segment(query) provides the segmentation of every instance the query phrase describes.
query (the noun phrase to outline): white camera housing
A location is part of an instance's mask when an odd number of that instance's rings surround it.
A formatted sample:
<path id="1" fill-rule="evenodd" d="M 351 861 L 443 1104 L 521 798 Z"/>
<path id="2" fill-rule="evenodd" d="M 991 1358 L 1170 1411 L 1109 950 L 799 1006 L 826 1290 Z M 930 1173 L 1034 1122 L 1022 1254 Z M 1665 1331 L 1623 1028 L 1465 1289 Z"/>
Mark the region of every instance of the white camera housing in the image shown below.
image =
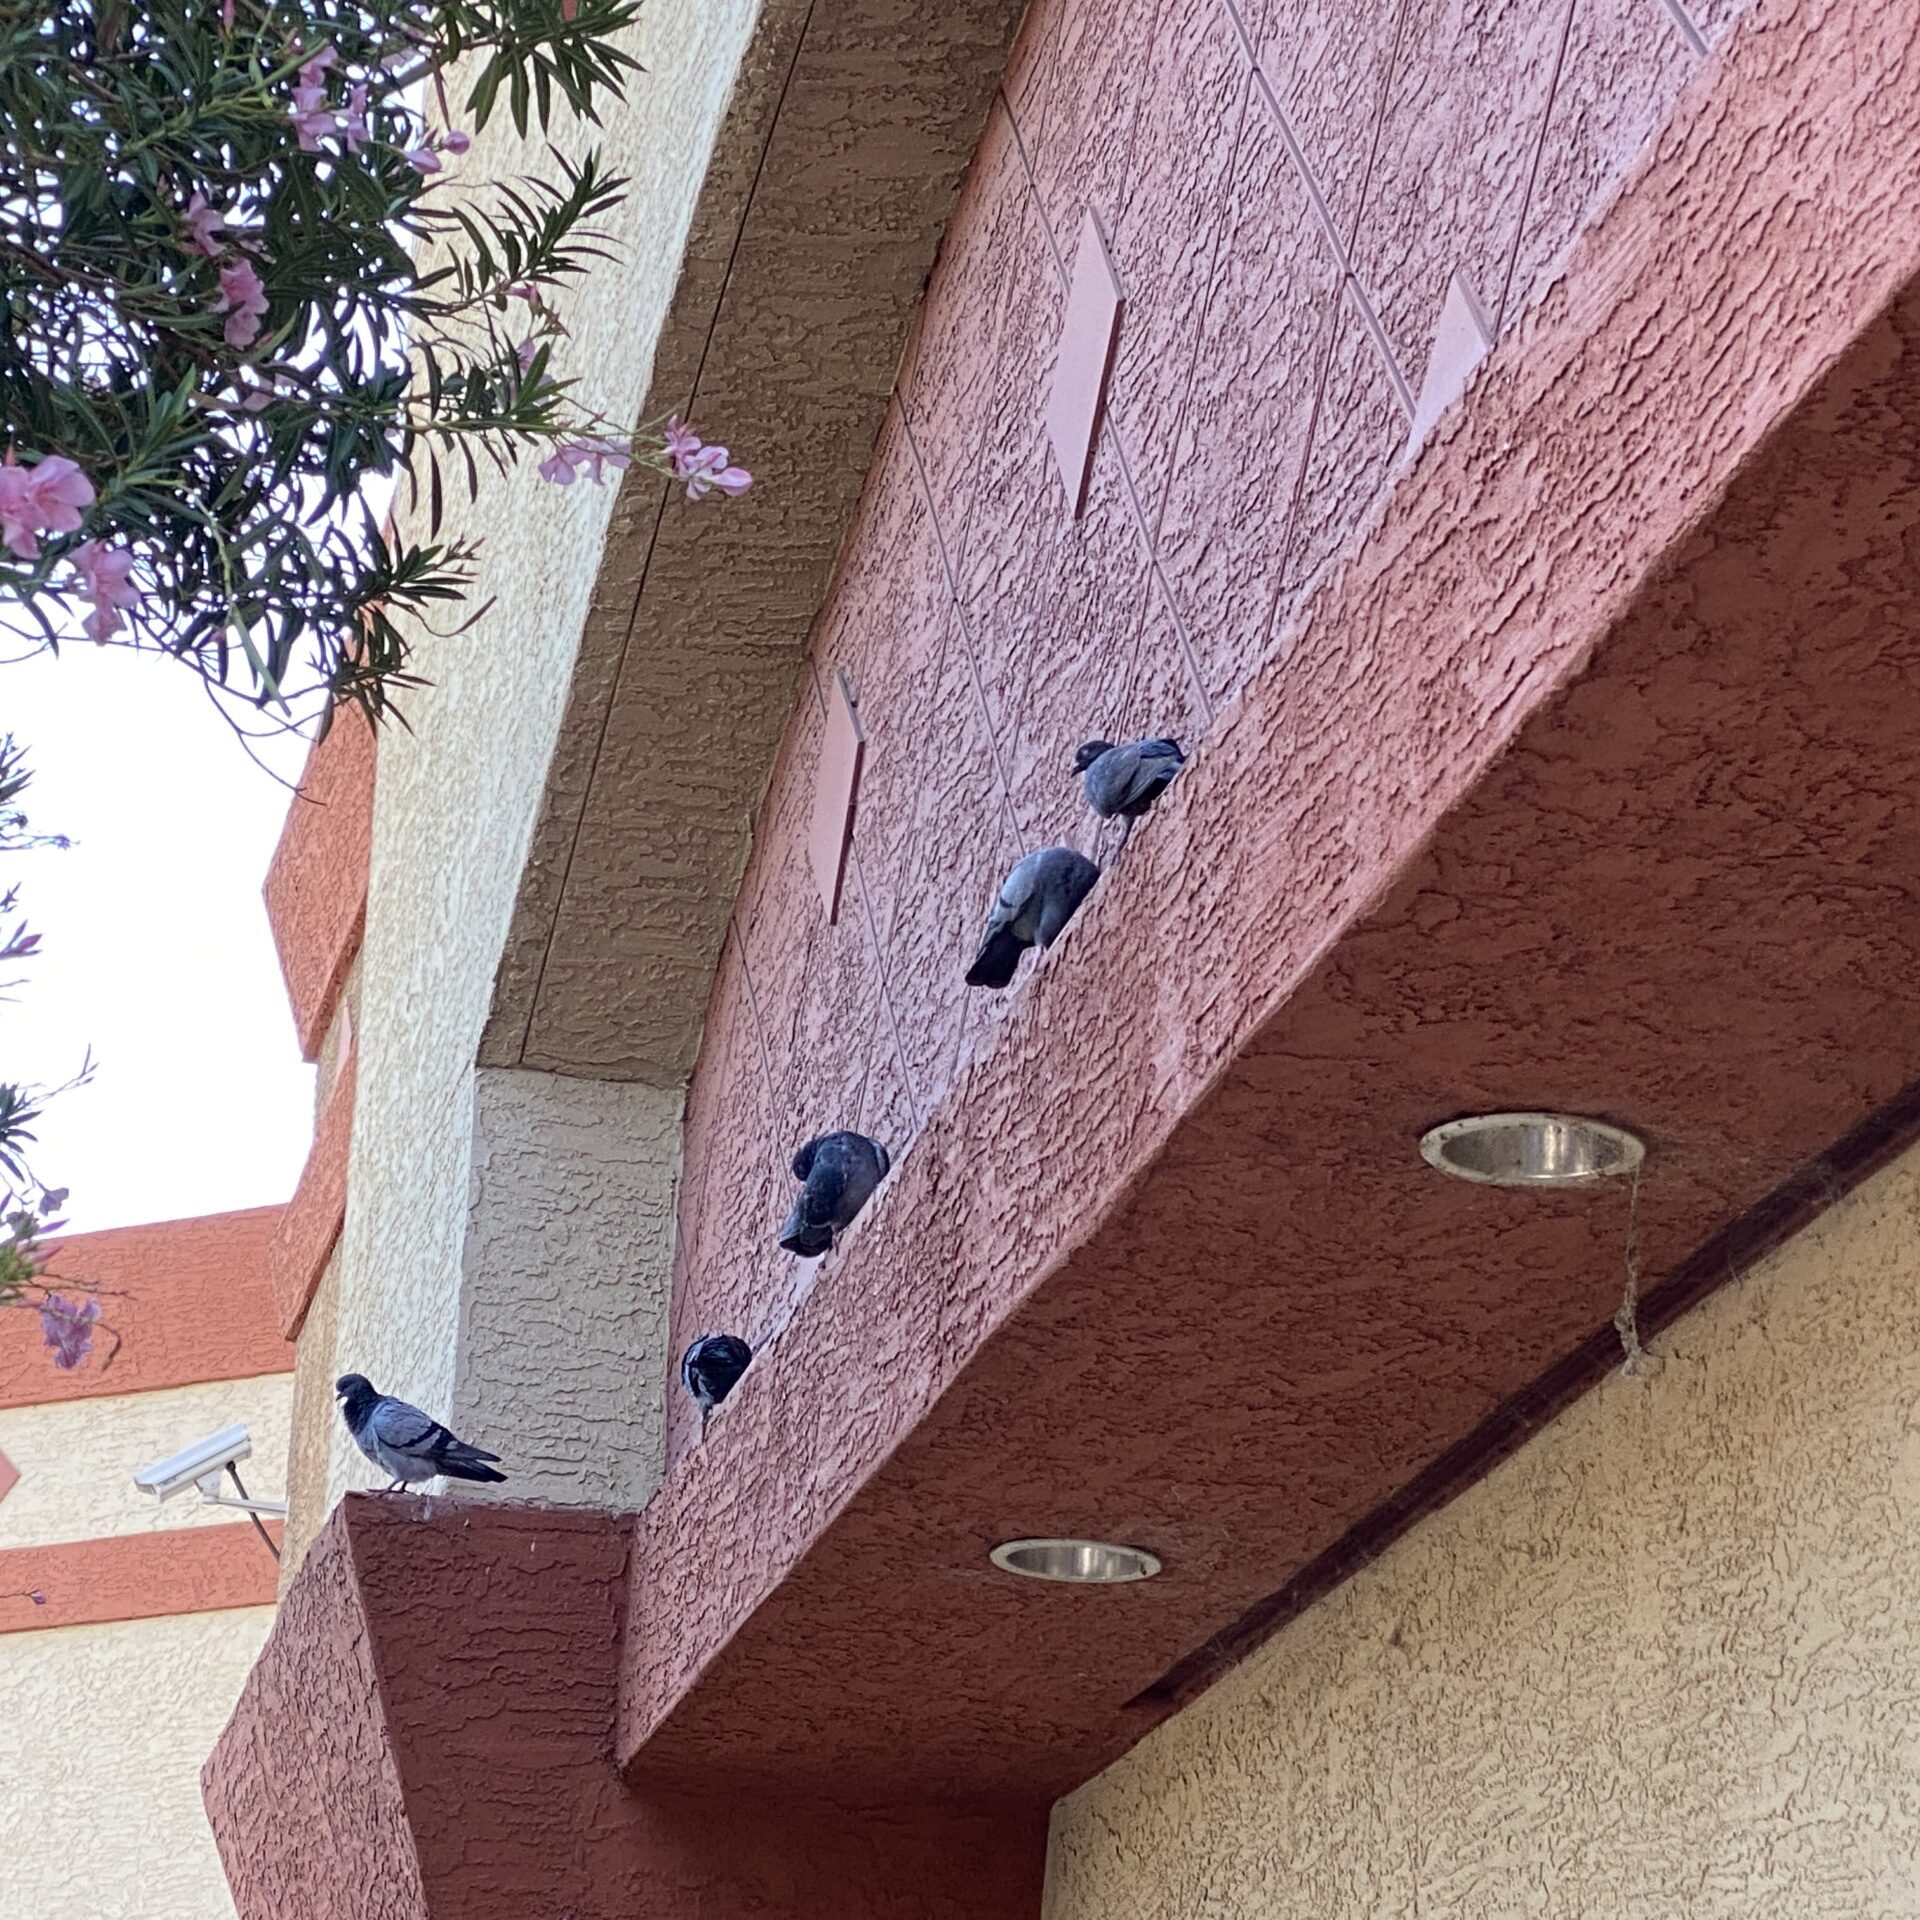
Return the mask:
<path id="1" fill-rule="evenodd" d="M 219 1493 L 221 1477 L 228 1467 L 251 1458 L 252 1448 L 247 1426 L 239 1423 L 221 1430 L 135 1473 L 135 1486 L 156 1496 L 162 1503 L 196 1486 L 209 1498 Z"/>

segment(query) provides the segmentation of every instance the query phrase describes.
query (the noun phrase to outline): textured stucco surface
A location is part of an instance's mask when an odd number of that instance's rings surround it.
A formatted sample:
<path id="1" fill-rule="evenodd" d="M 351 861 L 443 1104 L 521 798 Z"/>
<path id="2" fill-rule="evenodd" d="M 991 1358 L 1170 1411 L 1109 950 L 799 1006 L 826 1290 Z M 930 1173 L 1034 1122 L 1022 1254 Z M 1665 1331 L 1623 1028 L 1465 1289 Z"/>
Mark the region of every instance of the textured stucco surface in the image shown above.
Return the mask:
<path id="1" fill-rule="evenodd" d="M 289 1339 L 297 1338 L 321 1278 L 336 1248 L 345 1217 L 357 1079 L 355 1050 L 349 1042 L 327 1071 L 312 1144 L 293 1194 L 285 1206 L 268 1249 L 268 1273 L 280 1326 Z"/>
<path id="2" fill-rule="evenodd" d="M 1054 1812 L 1045 1920 L 1377 1920 L 1378 1915 L 1604 1920 L 1611 1916 L 1902 1916 L 1920 1913 L 1920 1763 L 1911 1728 L 1920 1682 L 1920 1421 L 1920 1155 L 1911 1154 L 1663 1335 L 1651 1380 L 1611 1379 L 1478 1486 L 1399 1544 Z"/>
<path id="3" fill-rule="evenodd" d="M 243 1920 L 752 1920 L 1029 1920 L 1042 1898 L 1044 1808 L 798 1799 L 749 1789 L 635 1798 L 607 1764 L 627 1528 L 613 1515 L 353 1495 L 334 1511 L 287 1596 L 276 1629 L 204 1773 L 206 1802 Z"/>
<path id="4" fill-rule="evenodd" d="M 336 1353 L 340 1259 L 337 1245 L 318 1284 L 298 1341 L 286 1476 L 286 1495 L 289 1505 L 281 1570 L 282 1591 L 293 1576 L 310 1539 L 323 1522 L 333 1495 L 335 1450 L 345 1443 L 333 1384 L 342 1372 L 358 1370 Z M 342 1477 L 352 1470 L 350 1458 L 342 1452 L 339 1463 Z"/>
<path id="5" fill-rule="evenodd" d="M 50 1283 L 101 1296 L 104 1318 L 123 1338 L 110 1366 L 103 1364 L 109 1342 L 102 1336 L 86 1365 L 68 1372 L 53 1367 L 34 1314 L 0 1313 L 0 1408 L 140 1393 L 199 1382 L 281 1372 L 294 1365 L 294 1348 L 280 1336 L 267 1274 L 267 1249 L 282 1209 L 270 1207 L 72 1235 L 52 1243 L 47 1271 Z"/>
<path id="6" fill-rule="evenodd" d="M 243 1423 L 249 1428 L 255 1455 L 239 1469 L 252 1495 L 269 1499 L 282 1498 L 293 1395 L 293 1375 L 286 1373 L 143 1393 L 0 1410 L 0 1448 L 19 1468 L 20 1480 L 0 1506 L 0 1549 L 232 1522 L 234 1512 L 204 1504 L 193 1491 L 162 1503 L 133 1485 L 133 1472 L 230 1424 Z"/>
<path id="7" fill-rule="evenodd" d="M 681 1102 L 677 1091 L 484 1067 L 476 1073 L 471 1197 L 462 1276 L 459 1346 L 451 1422 L 456 1431 L 502 1456 L 510 1481 L 487 1491 L 498 1497 L 638 1508 L 652 1492 L 661 1468 L 665 1385 L 670 1375 L 665 1349 Z"/>
<path id="8" fill-rule="evenodd" d="M 1384 0 L 1035 0 L 947 231 L 788 718 L 708 1002 L 689 1111 L 672 1344 L 719 1325 L 752 1337 L 785 1325 L 810 1275 L 773 1245 L 793 1145 L 822 1127 L 857 1126 L 886 1138 L 897 1164 L 1003 1010 L 958 977 L 999 878 L 1024 851 L 1063 840 L 1099 857 L 1110 850 L 1068 773 L 1079 740 L 1170 733 L 1199 748 L 1249 677 L 1297 644 L 1290 621 L 1316 572 L 1351 539 L 1394 480 L 1449 282 L 1464 273 L 1504 334 L 1628 175 L 1702 63 L 1660 0 Z M 1127 297 L 1084 516 L 1070 517 L 1044 432 L 1075 246 L 1087 213 L 1099 218 Z M 828 925 L 807 868 L 826 690 L 845 675 L 867 740 L 845 903 Z M 652 979 L 609 908 L 606 933 L 562 919 L 581 956 L 549 971 L 542 1004 L 581 981 L 581 1009 L 536 1020 L 535 1031 L 606 1032 L 610 1059 L 641 1030 L 618 995 Z M 655 816 L 640 800 L 653 765 L 613 731 L 600 779 L 637 795 L 607 826 L 588 815 L 567 884 L 576 893 L 644 869 Z M 681 1406 L 670 1415 L 669 1456 L 686 1446 L 698 1422 Z M 1410 629 L 1402 677 L 1426 671 Z"/>
<path id="9" fill-rule="evenodd" d="M 1920 827 L 1892 797 L 1920 779 L 1913 741 L 1920 641 L 1909 577 L 1920 448 L 1920 257 L 1899 208 L 1920 189 L 1920 143 L 1897 111 L 1919 79 L 1915 8 L 1782 1 L 1736 25 L 1635 178 L 1315 586 L 1180 782 L 1060 943 L 1005 1006 L 792 1324 L 662 1486 L 638 1533 L 620 1752 L 642 1774 L 740 1762 L 826 1771 L 911 1764 L 944 1783 L 1067 1787 L 1135 1739 L 1153 1712 L 1129 1705 L 1605 1322 L 1619 1298 L 1626 1195 L 1491 1196 L 1433 1178 L 1414 1151 L 1422 1128 L 1467 1109 L 1544 1105 L 1616 1113 L 1653 1136 L 1640 1225 L 1649 1278 L 1661 1277 L 1917 1077 Z M 1098 1600 L 1100 1625 L 982 1567 L 993 1539 L 1055 1530 L 1164 1543 L 1180 1575 Z M 824 1726 L 794 1700 L 834 1701 Z"/>
<path id="10" fill-rule="evenodd" d="M 339 711 L 326 737 L 310 755 L 262 890 L 296 1029 L 305 1058 L 318 1058 L 363 934 L 375 780 L 376 739 L 355 708 Z"/>
<path id="11" fill-rule="evenodd" d="M 20 1920 L 227 1920 L 234 1910 L 199 1802 L 198 1770 L 229 1713 L 273 1619 L 270 1607 L 0 1636 L 0 1861 L 5 1861 L 0 1907 Z"/>
<path id="12" fill-rule="evenodd" d="M 359 1081 L 338 1281 L 336 1350 L 379 1384 L 444 1415 L 454 1391 L 477 1046 L 597 571 L 612 497 L 589 484 L 562 489 L 539 482 L 528 461 L 506 479 L 490 476 L 477 506 L 460 509 L 461 534 L 484 542 L 476 599 L 494 601 L 485 619 L 455 639 L 418 635 L 417 669 L 432 683 L 407 704 L 413 731 L 390 730 L 380 749 L 356 1038 Z M 673 295 L 703 170 L 757 11 L 751 0 L 651 0 L 634 31 L 634 51 L 647 67 L 597 142 L 607 167 L 633 182 L 619 211 L 600 224 L 618 249 L 562 301 L 569 328 L 557 370 L 583 378 L 582 399 L 617 419 L 638 420 L 650 380 L 653 345 Z M 460 164 L 469 179 L 542 168 L 540 149 L 519 150 L 502 114 Z M 329 1499 L 357 1478 L 336 1435 L 331 1448 Z M 569 131 L 560 143 L 576 151 L 590 142 Z"/>
<path id="13" fill-rule="evenodd" d="M 1018 0 L 954 0 L 934 10 L 889 0 L 772 0 L 763 9 L 708 176 L 647 411 L 687 410 L 760 474 L 755 491 L 723 513 L 659 504 L 657 487 L 628 486 L 615 519 L 486 1036 L 485 1061 L 679 1086 L 693 1065 L 712 977 L 769 766 L 794 697 L 803 650 L 866 474 L 901 346 L 1020 13 Z"/>
<path id="14" fill-rule="evenodd" d="M 36 1633 L 57 1629 L 271 1605 L 277 1589 L 277 1565 L 254 1526 L 229 1514 L 223 1523 L 0 1549 L 0 1634 Z M 280 1523 L 270 1518 L 263 1523 L 270 1539 L 276 1535 Z"/>

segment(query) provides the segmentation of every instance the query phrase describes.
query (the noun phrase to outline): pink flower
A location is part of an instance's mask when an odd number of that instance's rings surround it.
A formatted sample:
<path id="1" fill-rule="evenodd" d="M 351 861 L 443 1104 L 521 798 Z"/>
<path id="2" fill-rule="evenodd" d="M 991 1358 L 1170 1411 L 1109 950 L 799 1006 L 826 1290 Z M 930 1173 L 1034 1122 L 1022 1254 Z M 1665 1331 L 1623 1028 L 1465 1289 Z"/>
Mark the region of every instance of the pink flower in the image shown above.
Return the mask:
<path id="1" fill-rule="evenodd" d="M 523 375 L 530 371 L 538 350 L 538 342 L 531 338 L 518 343 L 515 349 L 515 357 L 520 370 Z"/>
<path id="2" fill-rule="evenodd" d="M 367 83 L 357 83 L 349 88 L 346 111 L 341 124 L 347 150 L 354 153 L 369 136 L 367 118 L 369 90 Z"/>
<path id="3" fill-rule="evenodd" d="M 322 138 L 339 131 L 338 117 L 324 106 L 326 96 L 324 87 L 296 87 L 294 95 L 295 110 L 290 117 L 297 132 L 299 149 L 304 152 L 319 151 Z"/>
<path id="4" fill-rule="evenodd" d="M 711 491 L 718 490 L 730 496 L 738 496 L 748 490 L 752 483 L 751 473 L 747 470 L 729 465 L 729 451 L 723 446 L 711 445 L 702 448 L 690 463 L 678 468 L 685 481 L 688 500 L 697 501 Z"/>
<path id="5" fill-rule="evenodd" d="M 250 261 L 243 259 L 221 269 L 219 277 L 221 292 L 212 311 L 228 314 L 223 336 L 229 346 L 243 350 L 257 338 L 268 303 L 263 285 Z"/>
<path id="6" fill-rule="evenodd" d="M 542 478 L 563 486 L 571 485 L 582 472 L 595 484 L 601 483 L 608 467 L 617 473 L 631 464 L 632 453 L 626 443 L 616 438 L 605 437 L 561 443 L 538 470 Z"/>
<path id="7" fill-rule="evenodd" d="M 441 137 L 441 144 L 446 151 L 455 155 L 464 155 L 471 147 L 471 138 L 466 132 L 456 129 L 449 129 Z"/>
<path id="8" fill-rule="evenodd" d="M 224 219 L 221 213 L 211 207 L 202 192 L 197 190 L 192 194 L 185 211 L 184 220 L 191 236 L 188 249 L 210 258 L 218 258 L 225 250 L 219 238 L 224 230 Z"/>
<path id="9" fill-rule="evenodd" d="M 233 28 L 235 15 L 235 0 L 222 0 L 221 17 L 223 32 L 231 32 Z"/>
<path id="10" fill-rule="evenodd" d="M 79 574 L 78 591 L 94 608 L 83 627 L 89 638 L 101 643 L 126 626 L 121 610 L 138 606 L 143 596 L 130 577 L 135 558 L 129 552 L 104 548 L 99 541 L 90 540 L 75 548 L 69 557 Z"/>
<path id="11" fill-rule="evenodd" d="M 437 153 L 427 146 L 423 145 L 406 152 L 404 156 L 407 163 L 423 176 L 430 176 L 442 171 L 442 163 Z"/>
<path id="12" fill-rule="evenodd" d="M 58 455 L 45 457 L 30 469 L 19 466 L 10 459 L 0 470 L 0 541 L 17 557 L 31 561 L 39 556 L 38 532 L 72 532 L 81 526 L 84 509 L 92 504 L 96 494 L 90 482 L 73 461 Z"/>
<path id="13" fill-rule="evenodd" d="M 75 1370 L 93 1347 L 92 1327 L 100 1315 L 99 1300 L 71 1301 L 58 1294 L 49 1294 L 38 1307 L 45 1345 L 55 1350 L 54 1365 L 61 1370 Z"/>
<path id="14" fill-rule="evenodd" d="M 526 281 L 509 285 L 505 290 L 506 297 L 522 300 L 532 305 L 539 305 L 539 294 L 532 284 Z"/>
<path id="15" fill-rule="evenodd" d="M 671 460 L 677 473 L 683 476 L 694 470 L 693 464 L 703 450 L 703 444 L 698 435 L 690 430 L 677 416 L 670 416 L 665 425 L 665 449 Z"/>

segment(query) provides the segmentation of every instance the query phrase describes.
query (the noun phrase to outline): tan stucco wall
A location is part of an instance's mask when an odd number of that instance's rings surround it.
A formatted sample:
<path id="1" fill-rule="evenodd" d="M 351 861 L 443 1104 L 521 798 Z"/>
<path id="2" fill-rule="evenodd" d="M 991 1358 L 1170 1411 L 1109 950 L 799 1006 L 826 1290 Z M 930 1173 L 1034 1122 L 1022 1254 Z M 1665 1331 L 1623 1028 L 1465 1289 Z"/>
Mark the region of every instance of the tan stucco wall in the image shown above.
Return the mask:
<path id="1" fill-rule="evenodd" d="M 272 1609 L 264 1607 L 0 1636 L 0 1907 L 9 1920 L 225 1920 L 234 1912 L 201 1801 L 198 1776 L 272 1623 Z"/>
<path id="2" fill-rule="evenodd" d="M 1475 1489 L 1427 1522 L 1054 1813 L 1045 1920 L 1371 1920 L 1418 1915 L 1425 1920 L 1602 1920 L 1609 1915 L 1661 1920 L 1861 1920 L 1920 1914 L 1920 1152 L 1882 1174 L 1771 1259 L 1709 1300 L 1656 1344 L 1666 1363 L 1650 1382 L 1611 1378 Z"/>
<path id="3" fill-rule="evenodd" d="M 530 460 L 505 480 L 488 473 L 478 505 L 458 507 L 458 532 L 484 544 L 474 603 L 495 602 L 481 623 L 455 639 L 420 636 L 415 666 L 433 684 L 406 703 L 413 730 L 389 729 L 381 743 L 358 1023 L 359 1079 L 347 1218 L 339 1260 L 336 1354 L 379 1384 L 444 1416 L 453 1404 L 474 1103 L 473 1064 L 596 573 L 613 493 L 583 483 L 563 490 L 536 480 Z M 601 224 L 618 252 L 559 301 L 572 336 L 559 347 L 556 371 L 582 377 L 581 398 L 619 419 L 637 417 L 706 164 L 758 8 L 755 0 L 649 0 L 633 42 L 648 72 L 633 79 L 628 108 L 608 112 L 599 143 L 606 166 L 632 180 L 621 208 Z M 534 143 L 517 149 L 504 114 L 460 163 L 465 179 L 552 167 Z M 360 1475 L 337 1431 L 331 1445 L 328 1503 Z M 553 1342 L 552 1370 L 563 1373 L 566 1333 L 528 1318 L 526 1340 Z M 556 127 L 560 145 L 576 151 L 590 142 Z"/>
<path id="4" fill-rule="evenodd" d="M 487 1447 L 501 1454 L 511 1480 L 489 1491 L 502 1497 L 639 1508 L 657 1484 L 663 1459 L 663 1383 L 682 1102 L 677 1091 L 507 1069 L 481 1069 L 475 1076 L 476 1111 L 452 1422 L 457 1431 L 485 1432 Z"/>
<path id="5" fill-rule="evenodd" d="M 251 1496 L 277 1500 L 284 1496 L 294 1376 L 281 1374 L 117 1396 L 88 1398 L 0 1411 L 0 1449 L 18 1468 L 21 1477 L 0 1503 L 0 1550 L 205 1525 L 229 1525 L 243 1517 L 233 1510 L 207 1505 L 191 1490 L 163 1504 L 133 1485 L 134 1472 L 235 1422 L 248 1426 L 254 1455 L 239 1468 Z"/>

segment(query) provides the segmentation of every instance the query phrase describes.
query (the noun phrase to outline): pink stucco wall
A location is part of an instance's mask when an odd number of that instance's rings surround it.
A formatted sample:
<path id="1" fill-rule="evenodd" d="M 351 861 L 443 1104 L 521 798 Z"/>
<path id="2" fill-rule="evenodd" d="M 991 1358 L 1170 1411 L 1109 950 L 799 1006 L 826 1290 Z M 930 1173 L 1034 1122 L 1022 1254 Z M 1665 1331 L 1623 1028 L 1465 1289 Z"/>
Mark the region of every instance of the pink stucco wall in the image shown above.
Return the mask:
<path id="1" fill-rule="evenodd" d="M 904 1149 L 1003 1000 L 960 981 L 996 881 L 1022 851 L 1062 839 L 1102 856 L 1069 766 L 1081 738 L 1170 731 L 1193 746 L 1282 632 L 1285 611 L 1392 479 L 1451 280 L 1462 274 L 1501 332 L 1624 175 L 1735 9 L 1620 0 L 1038 0 L 1027 19 L 930 285 L 759 820 L 691 1088 L 673 1332 L 778 1330 L 807 1281 L 772 1237 L 792 1193 L 784 1159 L 809 1132 L 854 1124 Z M 1127 300 L 1083 518 L 1071 520 L 1042 427 L 1076 239 L 1087 208 L 1102 222 Z M 826 923 L 806 857 L 827 690 L 837 669 L 853 686 L 868 746 L 839 921 Z M 684 1447 L 691 1424 L 676 1404 L 670 1444 Z"/>

